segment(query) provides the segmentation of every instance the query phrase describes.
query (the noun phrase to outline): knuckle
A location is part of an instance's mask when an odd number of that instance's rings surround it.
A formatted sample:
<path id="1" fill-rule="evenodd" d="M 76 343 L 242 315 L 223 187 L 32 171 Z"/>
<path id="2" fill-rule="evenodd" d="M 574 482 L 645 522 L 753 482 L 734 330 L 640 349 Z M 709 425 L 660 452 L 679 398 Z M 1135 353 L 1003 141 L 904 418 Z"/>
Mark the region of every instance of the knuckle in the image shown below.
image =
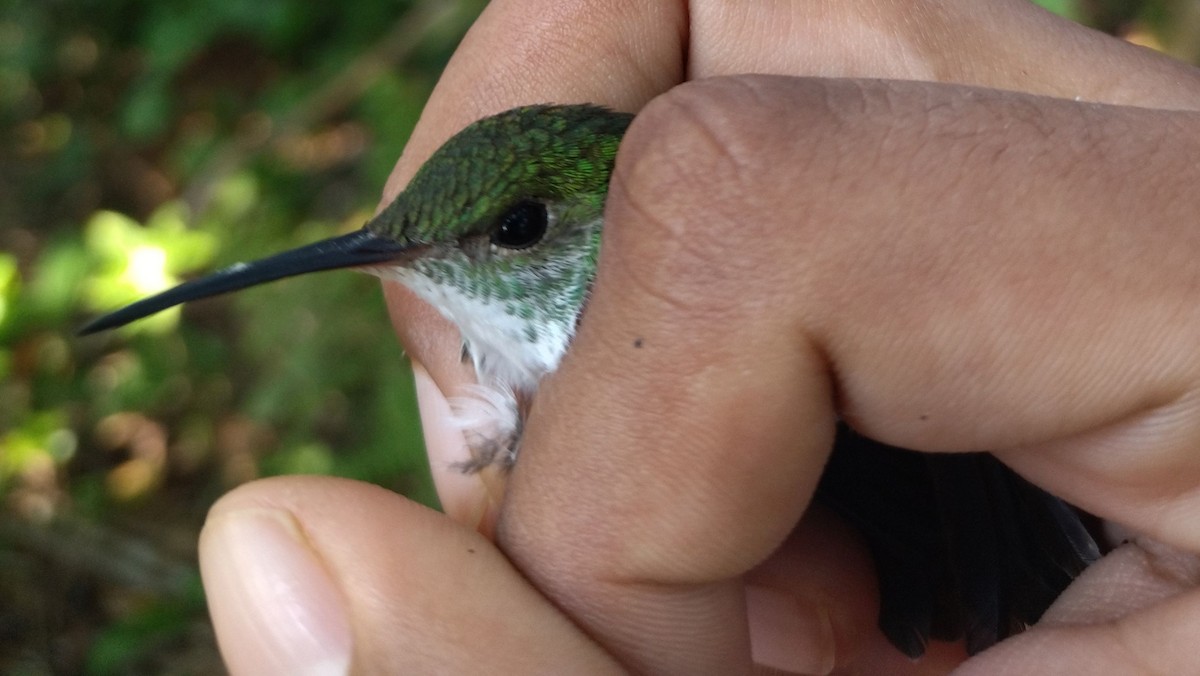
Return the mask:
<path id="1" fill-rule="evenodd" d="M 843 134 L 846 116 L 858 109 L 831 95 L 824 82 L 791 78 L 735 77 L 704 80 L 680 86 L 652 101 L 636 118 L 622 144 L 610 193 L 605 253 L 634 261 L 643 287 L 672 290 L 676 302 L 734 311 L 743 308 L 748 288 L 781 292 L 803 288 L 800 254 L 830 221 L 816 205 L 831 201 L 827 188 L 841 170 L 837 142 Z M 763 283 L 777 274 L 789 276 L 787 285 Z"/>

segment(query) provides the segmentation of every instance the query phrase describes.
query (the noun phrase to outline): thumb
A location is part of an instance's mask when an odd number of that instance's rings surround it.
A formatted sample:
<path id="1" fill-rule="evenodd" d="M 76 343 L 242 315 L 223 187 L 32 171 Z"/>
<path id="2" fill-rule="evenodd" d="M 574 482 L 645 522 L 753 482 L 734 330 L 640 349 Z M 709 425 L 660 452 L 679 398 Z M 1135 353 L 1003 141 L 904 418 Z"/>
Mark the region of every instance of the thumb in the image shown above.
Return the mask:
<path id="1" fill-rule="evenodd" d="M 535 666 L 550 673 L 614 673 L 615 664 L 525 581 L 488 540 L 444 516 L 376 486 L 328 477 L 282 477 L 246 484 L 222 498 L 211 511 L 200 538 L 201 570 L 220 649 L 231 674 L 459 673 L 527 673 Z"/>
<path id="2" fill-rule="evenodd" d="M 201 566 L 209 604 L 223 655 L 232 673 L 274 673 L 341 674 L 349 671 L 352 647 L 350 620 L 347 602 L 320 556 L 312 549 L 303 527 L 292 512 L 255 501 L 247 503 L 235 495 L 227 498 L 215 507 L 204 527 L 200 540 Z"/>

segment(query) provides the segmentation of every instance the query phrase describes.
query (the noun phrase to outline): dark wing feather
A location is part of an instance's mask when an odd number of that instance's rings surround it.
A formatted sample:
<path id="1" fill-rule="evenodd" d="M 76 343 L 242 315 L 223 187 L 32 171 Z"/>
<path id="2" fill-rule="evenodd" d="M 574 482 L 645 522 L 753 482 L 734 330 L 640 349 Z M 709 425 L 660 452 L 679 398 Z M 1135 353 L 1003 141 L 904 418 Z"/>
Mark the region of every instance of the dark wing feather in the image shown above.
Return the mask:
<path id="1" fill-rule="evenodd" d="M 1077 575 L 1100 555 L 1095 543 L 1075 511 L 1064 502 L 1024 480 L 989 454 L 924 454 L 890 446 L 865 438 L 840 424 L 833 453 L 818 488 L 816 499 L 834 510 L 861 533 L 876 564 L 880 590 L 880 627 L 892 643 L 911 658 L 923 654 L 928 639 L 965 640 L 969 653 L 981 651 L 1038 620 L 1047 607 Z"/>

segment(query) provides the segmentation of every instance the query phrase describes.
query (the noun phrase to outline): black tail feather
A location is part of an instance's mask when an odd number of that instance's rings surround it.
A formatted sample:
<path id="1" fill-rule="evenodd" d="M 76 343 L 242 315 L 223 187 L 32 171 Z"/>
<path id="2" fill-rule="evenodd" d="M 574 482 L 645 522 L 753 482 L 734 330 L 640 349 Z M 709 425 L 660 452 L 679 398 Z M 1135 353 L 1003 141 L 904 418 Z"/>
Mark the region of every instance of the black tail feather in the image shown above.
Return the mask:
<path id="1" fill-rule="evenodd" d="M 893 447 L 863 437 L 840 425 L 835 448 L 817 491 L 817 499 L 838 513 L 862 534 L 876 563 L 880 589 L 880 629 L 897 648 L 914 659 L 924 653 L 927 640 L 965 640 L 968 652 L 976 653 L 1032 624 L 1083 569 L 1100 556 L 1095 542 L 1072 507 L 1024 480 L 989 454 L 924 454 Z"/>

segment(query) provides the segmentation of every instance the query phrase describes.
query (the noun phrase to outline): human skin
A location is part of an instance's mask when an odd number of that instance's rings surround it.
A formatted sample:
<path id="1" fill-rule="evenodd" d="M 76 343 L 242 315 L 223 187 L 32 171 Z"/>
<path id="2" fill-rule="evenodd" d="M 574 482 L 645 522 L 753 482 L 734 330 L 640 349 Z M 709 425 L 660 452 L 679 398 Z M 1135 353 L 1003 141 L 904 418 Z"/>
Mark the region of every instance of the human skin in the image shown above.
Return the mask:
<path id="1" fill-rule="evenodd" d="M 328 478 L 280 478 L 241 487 L 215 506 L 201 540 L 202 566 L 221 649 L 234 673 L 294 673 L 297 664 L 386 673 L 603 673 L 628 668 L 657 673 L 740 673 L 758 663 L 801 673 L 943 673 L 964 659 L 957 646 L 936 645 L 915 665 L 892 650 L 874 626 L 877 608 L 870 560 L 851 532 L 808 504 L 839 414 L 881 441 L 932 452 L 989 449 L 1032 481 L 1148 538 L 1116 550 L 1073 585 L 1040 625 L 963 664 L 962 673 L 1186 673 L 1195 659 L 1189 638 L 1200 628 L 1195 487 L 1200 485 L 1196 400 L 1200 239 L 1193 231 L 1200 205 L 1200 78 L 1194 70 L 1012 1 L 665 3 L 493 1 L 451 61 L 385 193 L 387 202 L 446 137 L 481 116 L 523 103 L 589 101 L 639 113 L 617 160 L 596 287 L 570 355 L 536 400 L 518 463 L 501 498 L 494 483 L 450 472 L 462 441 L 445 421 L 445 400 L 473 380 L 446 321 L 396 287 L 387 289 L 398 331 L 416 363 L 426 434 L 446 517 L 370 486 Z M 929 84 L 770 78 L 687 81 L 746 72 L 957 83 L 1055 97 L 1039 98 Z"/>

